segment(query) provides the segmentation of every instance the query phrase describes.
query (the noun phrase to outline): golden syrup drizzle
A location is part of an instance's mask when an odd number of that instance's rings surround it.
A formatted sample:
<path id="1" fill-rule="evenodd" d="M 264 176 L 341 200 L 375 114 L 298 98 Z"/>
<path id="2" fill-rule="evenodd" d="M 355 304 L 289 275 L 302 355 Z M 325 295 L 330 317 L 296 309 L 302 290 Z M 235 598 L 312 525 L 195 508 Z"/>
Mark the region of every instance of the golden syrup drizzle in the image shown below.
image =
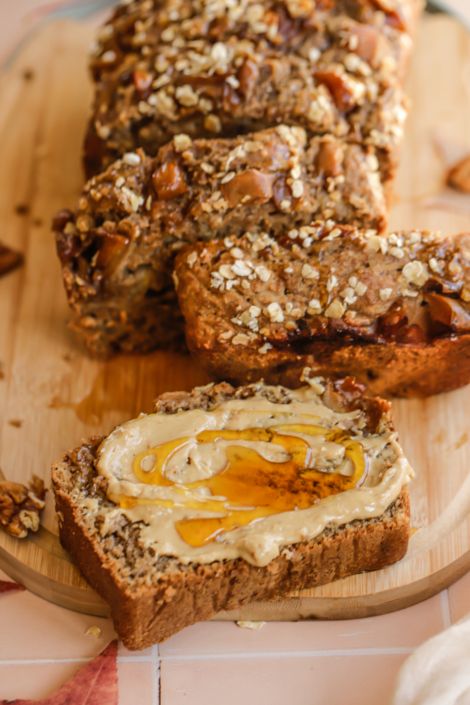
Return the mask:
<path id="1" fill-rule="evenodd" d="M 174 483 L 163 474 L 168 457 L 190 439 L 183 436 L 140 453 L 134 460 L 133 470 L 137 478 L 143 483 L 161 486 L 172 486 L 178 497 L 175 501 L 167 499 L 143 499 L 121 498 L 121 508 L 129 508 L 138 504 L 152 504 L 164 507 L 181 507 L 220 514 L 216 517 L 183 519 L 176 522 L 176 528 L 181 538 L 192 547 L 199 547 L 216 538 L 219 534 L 245 525 L 259 518 L 296 509 L 306 509 L 319 500 L 357 486 L 366 469 L 362 444 L 353 440 L 342 430 L 326 430 L 320 426 L 300 424 L 286 424 L 268 428 L 253 428 L 242 430 L 203 431 L 195 437 L 199 443 L 209 443 L 219 440 L 234 441 L 226 449 L 227 462 L 223 470 L 207 479 L 182 484 Z M 347 476 L 332 472 L 321 472 L 313 467 L 312 451 L 307 441 L 292 433 L 308 436 L 324 436 L 325 440 L 343 445 L 346 457 L 352 462 L 353 473 Z M 272 443 L 280 446 L 287 451 L 290 460 L 283 462 L 272 462 L 261 456 L 256 450 L 236 444 L 238 440 Z M 195 497 L 192 491 L 202 487 L 207 488 L 213 497 Z M 142 469 L 142 461 L 153 457 L 153 465 L 147 470 Z"/>

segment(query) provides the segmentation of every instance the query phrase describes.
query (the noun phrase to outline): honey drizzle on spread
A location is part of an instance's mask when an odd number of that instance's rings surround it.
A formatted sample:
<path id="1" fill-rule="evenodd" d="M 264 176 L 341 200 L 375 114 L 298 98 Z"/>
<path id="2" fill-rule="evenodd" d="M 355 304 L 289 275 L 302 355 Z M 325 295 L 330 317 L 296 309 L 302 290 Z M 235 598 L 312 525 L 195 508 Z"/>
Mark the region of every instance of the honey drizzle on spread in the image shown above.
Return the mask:
<path id="1" fill-rule="evenodd" d="M 175 523 L 178 534 L 190 546 L 199 547 L 213 540 L 222 533 L 245 525 L 263 517 L 297 509 L 306 509 L 325 497 L 357 487 L 365 471 L 364 450 L 359 442 L 351 439 L 344 431 L 336 429 L 326 430 L 320 426 L 303 424 L 285 424 L 267 428 L 251 428 L 243 430 L 224 430 L 202 431 L 195 437 L 199 443 L 208 443 L 218 440 L 234 441 L 234 445 L 228 445 L 226 449 L 227 462 L 223 470 L 209 478 L 184 484 L 175 483 L 164 475 L 165 463 L 175 451 L 189 441 L 190 437 L 181 437 L 139 453 L 134 459 L 133 470 L 137 478 L 143 483 L 174 488 L 180 500 L 120 498 L 121 508 L 130 508 L 139 504 L 150 504 L 171 508 L 176 506 L 220 514 L 216 517 L 182 519 Z M 290 433 L 314 436 L 323 435 L 326 441 L 343 445 L 346 457 L 352 462 L 353 472 L 347 476 L 334 472 L 322 472 L 313 467 L 312 449 L 306 440 Z M 285 449 L 291 458 L 285 462 L 272 462 L 264 458 L 254 449 L 236 445 L 237 440 L 273 443 Z M 212 497 L 194 497 L 189 491 L 203 487 L 210 491 Z M 153 456 L 153 465 L 148 471 L 142 468 L 142 459 Z"/>

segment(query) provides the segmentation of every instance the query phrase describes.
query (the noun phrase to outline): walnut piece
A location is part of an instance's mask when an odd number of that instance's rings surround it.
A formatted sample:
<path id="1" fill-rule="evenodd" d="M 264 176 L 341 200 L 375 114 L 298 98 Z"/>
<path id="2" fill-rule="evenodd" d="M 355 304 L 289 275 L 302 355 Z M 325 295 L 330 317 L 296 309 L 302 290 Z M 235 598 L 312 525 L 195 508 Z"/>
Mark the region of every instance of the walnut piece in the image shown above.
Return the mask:
<path id="1" fill-rule="evenodd" d="M 448 185 L 455 189 L 465 193 L 470 193 L 470 155 L 468 155 L 452 167 L 449 171 L 447 179 Z"/>
<path id="2" fill-rule="evenodd" d="M 344 76 L 332 70 L 319 70 L 313 73 L 318 84 L 326 86 L 330 93 L 337 108 L 341 111 L 346 112 L 354 107 L 354 96 Z"/>
<path id="3" fill-rule="evenodd" d="M 0 526 L 10 535 L 17 538 L 25 538 L 29 531 L 36 532 L 40 525 L 40 513 L 44 506 L 45 491 L 43 481 L 34 475 L 28 487 L 22 484 L 8 481 L 0 481 Z"/>
<path id="4" fill-rule="evenodd" d="M 19 266 L 23 262 L 23 258 L 21 254 L 15 251 L 4 245 L 0 241 L 0 276 L 14 269 Z"/>

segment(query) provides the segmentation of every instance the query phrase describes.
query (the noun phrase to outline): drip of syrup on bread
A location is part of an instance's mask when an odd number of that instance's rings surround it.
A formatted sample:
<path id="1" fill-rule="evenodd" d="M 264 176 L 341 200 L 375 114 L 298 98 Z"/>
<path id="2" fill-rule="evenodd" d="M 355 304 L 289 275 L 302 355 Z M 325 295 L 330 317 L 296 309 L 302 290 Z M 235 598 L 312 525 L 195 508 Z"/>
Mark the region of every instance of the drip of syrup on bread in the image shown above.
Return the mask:
<path id="1" fill-rule="evenodd" d="M 168 457 L 190 439 L 179 438 L 145 451 L 136 456 L 133 466 L 134 473 L 141 482 L 174 488 L 178 496 L 178 500 L 138 500 L 123 497 L 120 504 L 125 509 L 142 502 L 169 507 L 179 506 L 194 510 L 218 513 L 217 517 L 190 518 L 177 521 L 176 528 L 181 538 L 192 547 L 200 547 L 226 532 L 267 516 L 297 509 L 306 509 L 325 497 L 345 491 L 358 485 L 365 471 L 365 460 L 362 445 L 340 430 L 328 430 L 316 425 L 295 424 L 264 428 L 251 428 L 243 430 L 226 430 L 204 431 L 195 436 L 198 443 L 210 443 L 218 440 L 233 441 L 226 449 L 227 462 L 223 470 L 206 479 L 184 484 L 175 483 L 165 476 L 164 470 Z M 316 470 L 311 447 L 305 439 L 293 433 L 305 436 L 323 436 L 325 441 L 343 445 L 344 456 L 352 470 L 349 474 Z M 289 459 L 284 462 L 273 462 L 265 458 L 253 448 L 237 445 L 237 441 L 263 442 L 281 446 Z M 193 491 L 200 488 L 207 494 L 196 499 Z M 142 464 L 151 457 L 152 466 L 144 470 Z"/>

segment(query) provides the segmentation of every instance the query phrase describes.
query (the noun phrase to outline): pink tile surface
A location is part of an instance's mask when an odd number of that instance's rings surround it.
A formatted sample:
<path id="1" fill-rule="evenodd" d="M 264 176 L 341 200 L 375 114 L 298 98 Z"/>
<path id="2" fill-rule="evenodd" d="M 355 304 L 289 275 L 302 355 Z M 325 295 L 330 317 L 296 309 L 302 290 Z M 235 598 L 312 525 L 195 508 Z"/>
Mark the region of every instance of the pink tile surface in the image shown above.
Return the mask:
<path id="1" fill-rule="evenodd" d="M 47 602 L 26 591 L 19 593 L 13 592 L 1 596 L 0 609 L 0 661 L 5 660 L 59 659 L 64 658 L 72 659 L 89 658 L 100 652 L 115 636 L 114 630 L 109 620 L 92 617 L 69 611 Z M 98 626 L 102 634 L 97 638 L 86 633 L 88 628 Z M 15 633 L 15 639 L 10 638 Z"/>
<path id="2" fill-rule="evenodd" d="M 449 589 L 450 616 L 453 622 L 457 621 L 470 613 L 470 573 L 467 574 L 452 586 Z"/>
<path id="3" fill-rule="evenodd" d="M 314 652 L 328 650 L 340 650 L 372 648 L 413 648 L 444 628 L 440 600 L 438 595 L 420 604 L 398 612 L 365 619 L 329 621 L 276 622 L 266 623 L 258 632 L 238 627 L 232 622 L 206 622 L 189 627 L 160 645 L 160 653 L 163 658 L 167 656 L 216 655 L 222 652 L 231 654 L 256 653 Z"/>
<path id="4" fill-rule="evenodd" d="M 43 698 L 51 695 L 79 670 L 83 663 L 69 662 L 60 663 L 0 665 L 0 699 L 30 698 L 34 699 Z M 158 667 L 151 663 L 134 663 L 126 662 L 118 664 L 119 705 L 151 705 L 158 703 Z"/>
<path id="5" fill-rule="evenodd" d="M 101 651 L 116 635 L 111 620 L 82 614 L 61 608 L 38 597 L 28 591 L 8 593 L 2 596 L 0 606 L 1 627 L 0 632 L 0 662 L 6 660 L 80 659 L 92 657 Z M 139 658 L 139 660 L 151 660 L 154 656 L 154 648 L 149 648 L 136 653 L 128 650 L 119 643 L 119 658 Z M 9 580 L 8 576 L 0 569 L 0 580 Z M 11 633 L 15 633 L 15 640 L 11 640 Z M 97 636 L 97 627 L 100 632 Z"/>
<path id="6" fill-rule="evenodd" d="M 309 705 L 345 705 L 345 692 L 348 705 L 386 705 L 393 691 L 394 680 L 401 664 L 416 646 L 466 614 L 470 608 L 470 573 L 450 589 L 420 604 L 395 613 L 365 619 L 327 622 L 267 623 L 258 631 L 243 629 L 230 622 L 206 622 L 186 629 L 160 645 L 140 652 L 130 652 L 120 645 L 118 663 L 120 705 L 203 705 L 237 705 L 241 702 L 254 703 Z M 4 594 L 0 598 L 0 698 L 39 698 L 51 694 L 87 660 L 98 654 L 115 635 L 110 620 L 73 613 L 51 604 L 25 591 Z M 99 627 L 101 633 L 97 637 L 86 632 L 89 627 Z M 7 577 L 0 572 L 0 579 Z"/>
<path id="7" fill-rule="evenodd" d="M 25 664 L 18 664 L 0 665 L 0 698 L 14 700 L 15 698 L 30 699 L 44 698 L 53 694 L 67 680 L 72 677 L 83 663 L 69 663 Z"/>
<path id="8" fill-rule="evenodd" d="M 248 705 L 285 705 L 291 703 L 297 705 L 387 705 L 397 673 L 405 657 L 400 654 L 387 655 L 310 658 L 268 658 L 200 659 L 196 660 L 170 659 L 163 661 L 161 671 L 162 705 L 239 705 L 244 702 Z"/>
<path id="9" fill-rule="evenodd" d="M 151 663 L 131 663 L 118 663 L 119 705 L 158 705 L 158 665 Z"/>
<path id="10" fill-rule="evenodd" d="M 145 649 L 137 652 L 126 649 L 122 643 L 119 643 L 118 653 L 120 659 L 126 658 L 127 659 L 151 660 L 158 657 L 158 647 L 156 646 Z"/>

